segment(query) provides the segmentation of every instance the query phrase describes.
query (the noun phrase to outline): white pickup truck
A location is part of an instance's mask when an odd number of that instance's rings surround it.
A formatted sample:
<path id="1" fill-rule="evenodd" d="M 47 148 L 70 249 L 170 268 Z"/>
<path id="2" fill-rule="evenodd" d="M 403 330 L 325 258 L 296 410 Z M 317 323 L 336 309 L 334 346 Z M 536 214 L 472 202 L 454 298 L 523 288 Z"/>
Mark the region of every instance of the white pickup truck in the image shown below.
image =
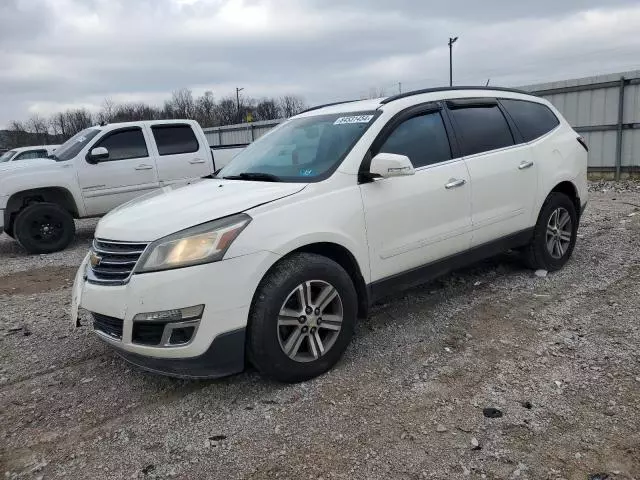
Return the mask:
<path id="1" fill-rule="evenodd" d="M 108 124 L 85 129 L 56 149 L 55 153 L 48 158 L 35 159 L 23 162 L 8 162 L 0 167 L 0 230 L 19 241 L 29 253 L 48 253 L 65 249 L 74 237 L 75 231 L 74 218 L 98 217 L 142 194 L 171 185 L 182 185 L 212 174 L 227 164 L 242 148 L 223 148 L 214 150 L 209 147 L 205 134 L 197 122 L 189 120 L 159 120 Z"/>

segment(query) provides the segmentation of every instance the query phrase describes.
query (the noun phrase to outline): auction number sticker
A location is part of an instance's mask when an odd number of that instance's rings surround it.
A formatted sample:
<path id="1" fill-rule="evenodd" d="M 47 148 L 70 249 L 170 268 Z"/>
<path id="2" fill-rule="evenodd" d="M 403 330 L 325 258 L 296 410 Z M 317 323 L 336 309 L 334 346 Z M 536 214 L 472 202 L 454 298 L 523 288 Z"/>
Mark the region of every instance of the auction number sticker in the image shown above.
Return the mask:
<path id="1" fill-rule="evenodd" d="M 334 125 L 346 124 L 363 123 L 369 123 L 374 116 L 372 115 L 362 115 L 358 116 L 341 117 L 335 120 Z"/>

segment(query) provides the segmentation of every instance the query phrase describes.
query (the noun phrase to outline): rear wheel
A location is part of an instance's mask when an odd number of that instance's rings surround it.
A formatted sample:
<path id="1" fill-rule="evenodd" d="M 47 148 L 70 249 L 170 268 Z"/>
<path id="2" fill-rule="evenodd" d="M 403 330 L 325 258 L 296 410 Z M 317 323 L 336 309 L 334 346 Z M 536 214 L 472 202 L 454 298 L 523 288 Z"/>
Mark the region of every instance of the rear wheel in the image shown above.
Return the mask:
<path id="1" fill-rule="evenodd" d="M 525 261 L 530 268 L 554 271 L 562 268 L 571 256 L 576 242 L 578 225 L 578 218 L 574 202 L 565 194 L 558 192 L 552 192 L 547 198 L 544 203 L 534 230 L 534 235 L 531 242 L 523 251 Z"/>
<path id="2" fill-rule="evenodd" d="M 350 277 L 340 265 L 324 256 L 302 253 L 293 255 L 279 263 L 261 282 L 252 306 L 247 339 L 248 360 L 262 373 L 282 382 L 299 382 L 318 376 L 330 369 L 340 358 L 346 349 L 352 336 L 357 314 L 357 294 Z"/>
<path id="3" fill-rule="evenodd" d="M 15 237 L 28 252 L 36 254 L 56 252 L 67 247 L 73 239 L 75 232 L 75 224 L 71 215 L 61 207 L 52 203 L 34 203 L 23 210 L 19 213 L 14 224 L 14 231 Z"/>

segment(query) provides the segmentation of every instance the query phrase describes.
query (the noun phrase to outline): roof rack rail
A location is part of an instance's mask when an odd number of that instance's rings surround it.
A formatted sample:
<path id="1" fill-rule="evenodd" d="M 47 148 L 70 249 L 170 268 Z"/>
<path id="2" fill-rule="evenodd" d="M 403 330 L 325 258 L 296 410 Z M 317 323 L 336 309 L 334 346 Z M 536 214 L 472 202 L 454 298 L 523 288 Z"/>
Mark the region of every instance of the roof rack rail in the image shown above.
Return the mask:
<path id="1" fill-rule="evenodd" d="M 510 88 L 502 87 L 478 86 L 455 86 L 453 87 L 440 87 L 417 90 L 391 96 L 386 98 L 381 101 L 381 104 L 386 104 L 396 100 L 420 94 L 440 92 L 462 90 L 477 90 L 498 91 L 502 91 L 532 95 L 531 93 L 522 90 Z"/>
<path id="2" fill-rule="evenodd" d="M 324 104 L 319 105 L 311 107 L 300 112 L 298 114 L 306 113 L 312 111 L 326 107 L 348 103 L 359 101 L 360 100 L 344 100 L 346 101 L 341 101 Z"/>

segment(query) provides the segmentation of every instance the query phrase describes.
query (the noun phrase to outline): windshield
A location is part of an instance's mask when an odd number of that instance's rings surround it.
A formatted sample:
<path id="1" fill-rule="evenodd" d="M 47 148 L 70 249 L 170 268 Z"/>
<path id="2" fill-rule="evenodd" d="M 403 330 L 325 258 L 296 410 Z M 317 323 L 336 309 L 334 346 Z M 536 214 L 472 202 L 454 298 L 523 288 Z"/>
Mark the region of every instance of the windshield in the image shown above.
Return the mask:
<path id="1" fill-rule="evenodd" d="M 249 146 L 235 157 L 230 163 L 219 172 L 217 178 L 224 178 L 294 182 L 314 182 L 328 177 L 338 166 L 374 120 L 377 112 L 357 112 L 314 116 L 289 120 Z"/>
<path id="2" fill-rule="evenodd" d="M 76 134 L 55 150 L 51 157 L 59 161 L 66 161 L 71 159 L 77 155 L 87 143 L 99 133 L 101 129 L 93 128 L 88 128 Z"/>
<path id="3" fill-rule="evenodd" d="M 11 160 L 11 159 L 17 152 L 13 150 L 9 150 L 0 156 L 0 163 L 3 162 L 7 162 Z"/>

